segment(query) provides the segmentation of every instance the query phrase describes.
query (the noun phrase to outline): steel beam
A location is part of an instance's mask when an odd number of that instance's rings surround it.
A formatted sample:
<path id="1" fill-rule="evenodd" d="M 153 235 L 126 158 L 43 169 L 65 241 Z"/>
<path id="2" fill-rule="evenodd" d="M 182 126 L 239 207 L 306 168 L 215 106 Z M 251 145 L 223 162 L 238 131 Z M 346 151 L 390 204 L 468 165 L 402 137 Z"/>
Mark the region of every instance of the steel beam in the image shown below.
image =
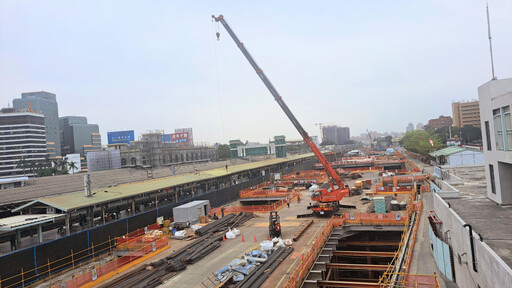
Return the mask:
<path id="1" fill-rule="evenodd" d="M 378 288 L 382 287 L 377 283 L 379 282 L 367 282 L 345 281 L 339 281 L 323 280 L 319 280 L 321 281 L 317 281 L 317 287 L 333 287 L 354 288 Z"/>
<path id="2" fill-rule="evenodd" d="M 336 256 L 351 256 L 370 257 L 394 257 L 396 254 L 396 252 L 382 252 L 362 251 L 352 251 L 336 250 L 338 251 L 333 251 L 333 255 Z"/>
<path id="3" fill-rule="evenodd" d="M 399 246 L 400 242 L 390 241 L 343 241 L 338 244 L 346 245 L 357 246 Z"/>
<path id="4" fill-rule="evenodd" d="M 333 268 L 331 269 L 348 270 L 356 270 L 375 271 L 386 271 L 389 267 L 389 265 L 366 264 L 355 264 L 335 263 L 328 263 L 330 264 L 325 264 L 326 269 Z"/>

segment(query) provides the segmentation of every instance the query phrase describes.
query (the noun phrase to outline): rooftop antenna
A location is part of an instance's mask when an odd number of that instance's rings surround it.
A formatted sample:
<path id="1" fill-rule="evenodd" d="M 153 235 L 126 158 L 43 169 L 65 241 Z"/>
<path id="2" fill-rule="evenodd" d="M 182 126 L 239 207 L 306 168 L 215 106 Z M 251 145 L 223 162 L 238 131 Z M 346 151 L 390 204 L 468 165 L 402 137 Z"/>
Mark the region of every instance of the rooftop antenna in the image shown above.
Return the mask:
<path id="1" fill-rule="evenodd" d="M 491 34 L 490 23 L 489 10 L 488 6 L 488 2 L 486 0 L 486 10 L 487 16 L 488 32 L 488 36 L 490 48 L 491 63 L 492 71 L 492 80 L 497 80 L 497 77 L 495 76 L 494 69 L 493 56 Z"/>

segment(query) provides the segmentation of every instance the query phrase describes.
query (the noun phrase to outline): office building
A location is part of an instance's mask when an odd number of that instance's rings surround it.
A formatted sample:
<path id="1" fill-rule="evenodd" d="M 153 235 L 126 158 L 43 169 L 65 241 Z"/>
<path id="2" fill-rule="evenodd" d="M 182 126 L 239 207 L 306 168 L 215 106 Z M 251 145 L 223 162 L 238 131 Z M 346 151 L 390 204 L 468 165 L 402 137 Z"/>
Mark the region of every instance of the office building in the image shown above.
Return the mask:
<path id="1" fill-rule="evenodd" d="M 44 115 L 45 128 L 46 132 L 46 138 L 48 142 L 53 142 L 54 144 L 56 157 L 61 155 L 60 131 L 59 126 L 59 120 L 58 105 L 56 99 L 56 95 L 48 92 L 41 91 L 39 92 L 30 92 L 21 94 L 22 98 L 14 99 L 13 102 L 13 108 L 20 110 L 33 110 Z"/>
<path id="2" fill-rule="evenodd" d="M 34 170 L 36 163 L 43 161 L 47 155 L 47 145 L 45 127 L 45 119 L 44 115 L 31 111 L 21 111 L 11 108 L 5 108 L 0 111 L 0 178 L 19 176 L 35 176 Z"/>
<path id="3" fill-rule="evenodd" d="M 449 116 L 439 116 L 438 118 L 429 120 L 427 126 L 428 124 L 429 128 L 434 130 L 445 127 L 451 127 L 453 123 L 453 121 L 451 117 Z"/>
<path id="4" fill-rule="evenodd" d="M 511 115 L 512 105 L 512 78 L 500 80 L 491 80 L 478 88 L 479 100 L 479 107 L 481 120 L 483 145 L 487 186 L 487 197 L 499 204 L 512 204 L 512 119 Z"/>
<path id="5" fill-rule="evenodd" d="M 480 127 L 481 123 L 480 118 L 479 101 L 472 101 L 470 102 L 453 102 L 452 104 L 453 122 L 453 126 L 457 127 L 461 127 L 470 126 Z"/>
<path id="6" fill-rule="evenodd" d="M 349 127 L 341 127 L 339 126 L 334 125 L 330 126 L 323 126 L 322 129 L 322 145 L 343 145 L 350 140 L 350 131 Z"/>
<path id="7" fill-rule="evenodd" d="M 63 154 L 81 154 L 82 156 L 86 156 L 87 152 L 97 151 L 101 151 L 101 137 L 99 133 L 99 126 L 96 124 L 88 124 L 86 117 L 80 116 L 67 116 L 59 118 L 61 130 L 62 144 L 61 150 Z"/>

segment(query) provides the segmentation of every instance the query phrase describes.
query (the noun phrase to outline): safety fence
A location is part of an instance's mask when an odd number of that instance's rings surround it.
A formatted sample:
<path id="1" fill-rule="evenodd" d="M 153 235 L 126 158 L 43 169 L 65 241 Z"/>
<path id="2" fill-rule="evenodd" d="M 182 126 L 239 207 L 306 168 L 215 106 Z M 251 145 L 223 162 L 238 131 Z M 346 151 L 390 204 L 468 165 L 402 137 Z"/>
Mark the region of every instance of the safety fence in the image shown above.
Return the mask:
<path id="1" fill-rule="evenodd" d="M 390 287 L 411 288 L 438 288 L 440 287 L 437 275 L 436 274 L 430 275 L 415 274 L 397 273 L 385 273 L 386 278 L 394 278 L 402 280 L 386 280 L 385 283 L 380 283 L 382 287 Z"/>
<path id="2" fill-rule="evenodd" d="M 313 245 L 307 252 L 302 255 L 302 260 L 293 272 L 284 287 L 287 288 L 292 288 L 300 287 L 307 275 L 314 262 L 323 248 L 334 227 L 340 227 L 346 224 L 377 225 L 403 225 L 404 227 L 399 246 L 398 251 L 404 248 L 406 233 L 412 213 L 419 210 L 418 215 L 421 214 L 422 202 L 415 202 L 413 196 L 410 197 L 406 213 L 403 217 L 400 213 L 375 214 L 363 213 L 344 213 L 341 217 L 332 217 L 321 233 L 317 236 Z M 437 275 L 418 275 L 406 274 L 410 278 L 401 277 L 402 280 L 396 281 L 402 285 L 397 287 L 407 287 L 438 288 Z M 391 284 L 392 274 L 391 270 L 394 266 L 390 264 L 388 269 L 384 274 L 379 281 L 380 287 L 387 287 Z M 408 252 L 406 266 L 410 265 L 414 243 Z M 413 233 L 413 237 L 412 241 L 415 241 L 419 221 L 416 221 Z M 397 253 L 390 263 L 397 263 L 398 253 Z"/>
<path id="3" fill-rule="evenodd" d="M 159 237 L 162 239 L 152 239 L 155 244 L 149 243 L 142 244 L 135 250 L 120 258 L 97 267 L 81 275 L 75 275 L 75 272 L 90 264 L 90 260 L 94 266 L 98 257 L 106 253 L 112 254 L 113 250 L 118 249 L 120 243 L 129 241 L 136 242 L 143 239 L 145 235 L 145 231 L 153 231 L 160 228 L 158 224 L 153 224 L 132 232 L 122 237 L 108 239 L 107 241 L 95 244 L 93 243 L 86 249 L 75 251 L 71 250 L 68 256 L 52 261 L 48 259 L 46 265 L 40 265 L 33 269 L 25 270 L 22 267 L 19 274 L 6 278 L 0 279 L 0 287 L 6 288 L 15 287 L 24 287 L 31 284 L 36 283 L 41 279 L 48 281 L 52 284 L 48 286 L 71 287 L 79 287 L 98 278 L 124 266 L 148 253 L 155 246 L 158 250 L 167 244 L 167 238 Z M 71 280 L 66 280 L 62 275 L 73 271 Z"/>
<path id="4" fill-rule="evenodd" d="M 321 171 L 309 170 L 305 171 L 302 171 L 294 173 L 287 174 L 282 177 L 281 181 L 283 182 L 290 181 L 295 181 L 292 183 L 301 183 L 299 182 L 294 182 L 297 181 L 307 181 L 322 182 L 326 180 L 327 180 L 327 176 L 325 172 Z"/>
<path id="5" fill-rule="evenodd" d="M 270 172 L 264 176 L 256 177 L 241 183 L 197 195 L 164 205 L 160 202 L 158 207 L 132 216 L 110 222 L 100 226 L 85 230 L 47 242 L 19 250 L 0 256 L 0 287 L 20 287 L 57 273 L 61 270 L 67 268 L 64 264 L 72 257 L 76 259 L 83 256 L 74 251 L 89 251 L 94 245 L 95 253 L 99 248 L 97 243 L 107 243 L 120 236 L 154 223 L 157 217 L 169 218 L 173 216 L 173 208 L 195 200 L 209 200 L 212 207 L 218 207 L 239 198 L 239 191 L 270 180 Z M 303 170 L 310 170 L 315 160 L 310 160 L 275 172 L 285 174 Z M 91 254 L 86 252 L 87 256 Z"/>
<path id="6" fill-rule="evenodd" d="M 146 234 L 144 234 L 134 237 L 120 237 L 116 239 L 117 250 L 127 251 L 129 253 L 97 267 L 93 267 L 92 269 L 73 278 L 67 281 L 61 281 L 60 287 L 72 288 L 79 287 L 89 284 L 97 284 L 139 263 L 137 260 L 143 260 L 151 256 L 158 251 L 169 246 L 167 235 L 160 235 L 152 233 L 152 232 L 160 230 L 150 230 L 148 229 Z M 54 285 L 59 286 L 59 283 L 55 282 Z"/>
<path id="7" fill-rule="evenodd" d="M 284 197 L 290 194 L 292 192 L 286 187 L 277 187 L 273 189 L 267 188 L 273 183 L 269 182 L 264 182 L 264 183 L 254 186 L 250 187 L 247 189 L 241 190 L 239 193 L 239 197 L 242 198 L 247 198 L 268 197 Z"/>
<path id="8" fill-rule="evenodd" d="M 296 191 L 289 195 L 284 198 L 271 204 L 265 205 L 241 206 L 236 206 L 222 207 L 212 208 L 209 215 L 221 215 L 222 213 L 227 214 L 244 212 L 263 213 L 272 211 L 276 211 L 287 205 L 287 203 L 297 200 L 300 195 L 301 194 Z"/>
<path id="9" fill-rule="evenodd" d="M 293 272 L 284 287 L 287 288 L 292 288 L 299 287 L 306 277 L 309 270 L 318 256 L 328 239 L 334 227 L 339 227 L 343 225 L 345 219 L 338 217 L 333 217 L 326 225 L 322 231 L 316 238 L 309 250 L 301 255 L 302 260 L 298 266 Z"/>

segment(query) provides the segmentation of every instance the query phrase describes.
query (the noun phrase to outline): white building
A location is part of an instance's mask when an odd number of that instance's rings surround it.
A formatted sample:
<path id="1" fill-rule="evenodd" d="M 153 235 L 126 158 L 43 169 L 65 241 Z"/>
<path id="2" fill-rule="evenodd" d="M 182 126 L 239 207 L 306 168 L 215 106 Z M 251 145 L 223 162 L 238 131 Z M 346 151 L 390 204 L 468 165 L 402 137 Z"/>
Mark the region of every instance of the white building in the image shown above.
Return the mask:
<path id="1" fill-rule="evenodd" d="M 35 164 L 44 161 L 47 154 L 45 123 L 44 115 L 30 111 L 20 111 L 10 108 L 5 108 L 0 111 L 0 178 L 10 178 L 18 176 L 35 176 Z"/>
<path id="2" fill-rule="evenodd" d="M 512 78 L 500 80 L 491 80 L 478 88 L 482 132 L 483 146 L 487 184 L 487 197 L 499 204 L 512 204 L 512 119 L 511 115 L 512 105 Z"/>
<path id="3" fill-rule="evenodd" d="M 436 165 L 462 166 L 473 165 L 484 165 L 484 156 L 482 151 L 478 150 L 461 148 L 461 147 L 452 146 L 429 153 L 429 155 L 435 158 Z"/>
<path id="4" fill-rule="evenodd" d="M 66 160 L 68 164 L 67 165 L 68 173 L 71 174 L 77 173 L 81 171 L 81 155 L 79 154 L 68 154 L 62 158 L 64 159 L 62 160 Z M 70 165 L 73 161 L 75 168 L 71 169 Z"/>

